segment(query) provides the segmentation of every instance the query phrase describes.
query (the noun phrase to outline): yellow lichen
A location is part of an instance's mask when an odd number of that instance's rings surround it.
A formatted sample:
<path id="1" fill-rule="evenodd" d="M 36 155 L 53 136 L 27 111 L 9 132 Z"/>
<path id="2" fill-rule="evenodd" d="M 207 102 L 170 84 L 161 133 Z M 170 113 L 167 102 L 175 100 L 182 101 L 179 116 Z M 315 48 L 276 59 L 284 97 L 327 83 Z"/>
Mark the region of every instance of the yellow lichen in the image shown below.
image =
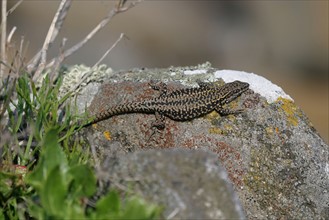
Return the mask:
<path id="1" fill-rule="evenodd" d="M 206 115 L 205 118 L 210 119 L 208 120 L 213 120 L 218 118 L 219 116 L 219 115 L 216 111 L 212 111 L 212 112 Z"/>
<path id="2" fill-rule="evenodd" d="M 266 127 L 265 129 L 267 134 L 270 136 L 272 136 L 274 132 L 272 127 Z"/>
<path id="3" fill-rule="evenodd" d="M 223 133 L 222 129 L 215 127 L 213 127 L 209 129 L 209 133 L 214 134 L 223 134 Z"/>
<path id="4" fill-rule="evenodd" d="M 233 131 L 233 129 L 232 125 L 228 124 L 225 124 L 224 127 L 226 131 Z"/>
<path id="5" fill-rule="evenodd" d="M 111 140 L 111 133 L 108 131 L 104 131 L 106 132 L 103 132 L 104 137 L 108 140 Z"/>
<path id="6" fill-rule="evenodd" d="M 297 126 L 298 124 L 298 119 L 296 116 L 298 108 L 297 107 L 294 103 L 294 102 L 288 99 L 287 99 L 280 97 L 279 97 L 276 102 L 281 104 L 281 106 L 280 110 L 284 112 L 287 117 L 287 120 L 290 125 Z"/>

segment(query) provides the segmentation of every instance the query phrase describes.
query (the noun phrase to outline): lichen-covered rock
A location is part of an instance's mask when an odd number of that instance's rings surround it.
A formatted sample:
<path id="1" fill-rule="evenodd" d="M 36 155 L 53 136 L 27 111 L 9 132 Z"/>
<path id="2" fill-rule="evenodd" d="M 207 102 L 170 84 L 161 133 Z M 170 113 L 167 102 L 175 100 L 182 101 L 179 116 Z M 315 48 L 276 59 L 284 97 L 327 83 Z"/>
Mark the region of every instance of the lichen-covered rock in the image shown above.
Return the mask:
<path id="1" fill-rule="evenodd" d="M 164 131 L 153 129 L 151 125 L 154 120 L 154 114 L 131 114 L 116 116 L 98 123 L 95 127 L 84 130 L 93 137 L 89 140 L 93 146 L 99 146 L 100 158 L 115 154 L 137 151 L 144 149 L 161 149 L 175 147 L 194 149 L 207 149 L 217 154 L 218 160 L 227 170 L 229 179 L 233 184 L 248 218 L 289 219 L 293 218 L 320 219 L 329 218 L 329 147 L 321 138 L 303 112 L 283 90 L 264 78 L 253 74 L 235 71 L 217 71 L 207 63 L 196 67 L 184 67 L 161 69 L 138 69 L 113 73 L 104 83 L 93 82 L 87 85 L 78 100 L 80 107 L 91 102 L 88 110 L 90 114 L 104 110 L 108 107 L 130 101 L 143 99 L 158 96 L 157 92 L 149 88 L 148 84 L 149 80 L 160 80 L 168 83 L 169 88 L 180 88 L 184 86 L 196 86 L 196 80 L 207 81 L 223 80 L 223 83 L 238 80 L 250 83 L 250 90 L 229 104 L 230 108 L 245 108 L 244 112 L 237 115 L 221 116 L 214 112 L 204 117 L 185 122 L 179 122 L 168 119 Z"/>

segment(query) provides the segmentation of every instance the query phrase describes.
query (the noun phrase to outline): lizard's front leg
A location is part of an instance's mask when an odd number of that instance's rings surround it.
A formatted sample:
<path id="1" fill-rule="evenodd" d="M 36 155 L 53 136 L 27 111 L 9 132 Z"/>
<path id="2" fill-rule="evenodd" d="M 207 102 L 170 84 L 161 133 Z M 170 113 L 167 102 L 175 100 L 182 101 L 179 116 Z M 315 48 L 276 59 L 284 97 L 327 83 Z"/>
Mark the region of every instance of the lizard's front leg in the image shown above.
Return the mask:
<path id="1" fill-rule="evenodd" d="M 151 81 L 149 84 L 152 89 L 157 90 L 160 92 L 160 97 L 166 95 L 168 90 L 167 88 L 167 84 L 166 84 L 162 82 L 157 82 Z"/>

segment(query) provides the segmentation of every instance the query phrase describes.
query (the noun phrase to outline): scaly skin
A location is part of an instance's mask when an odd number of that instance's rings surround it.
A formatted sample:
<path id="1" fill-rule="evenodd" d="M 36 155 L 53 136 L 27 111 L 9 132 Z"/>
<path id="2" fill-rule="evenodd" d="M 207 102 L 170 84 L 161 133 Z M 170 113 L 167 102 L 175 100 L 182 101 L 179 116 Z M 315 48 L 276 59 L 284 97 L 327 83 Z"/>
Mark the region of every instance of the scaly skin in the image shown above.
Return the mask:
<path id="1" fill-rule="evenodd" d="M 168 117 L 174 120 L 183 121 L 203 116 L 215 110 L 222 115 L 233 114 L 241 112 L 243 110 L 232 110 L 223 108 L 224 105 L 232 101 L 239 96 L 249 88 L 249 84 L 241 81 L 235 81 L 230 83 L 220 86 L 215 83 L 199 83 L 199 88 L 187 88 L 175 90 L 167 93 L 167 86 L 163 83 L 155 85 L 150 85 L 155 89 L 160 90 L 161 93 L 159 97 L 149 99 L 138 102 L 131 102 L 115 106 L 108 109 L 95 115 L 90 123 L 86 124 L 85 126 L 96 123 L 116 115 L 131 113 L 155 113 L 156 122 L 152 125 L 160 129 L 164 129 L 164 116 Z"/>

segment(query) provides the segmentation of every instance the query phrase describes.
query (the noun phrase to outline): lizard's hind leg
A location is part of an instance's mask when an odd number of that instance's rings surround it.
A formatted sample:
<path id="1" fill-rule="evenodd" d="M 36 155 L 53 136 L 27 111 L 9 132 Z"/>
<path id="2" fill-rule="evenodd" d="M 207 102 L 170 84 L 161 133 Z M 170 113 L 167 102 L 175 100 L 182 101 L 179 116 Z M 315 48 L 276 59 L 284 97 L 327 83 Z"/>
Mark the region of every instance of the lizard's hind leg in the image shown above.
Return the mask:
<path id="1" fill-rule="evenodd" d="M 245 109 L 235 109 L 223 108 L 220 106 L 219 108 L 218 106 L 214 109 L 221 115 L 225 115 L 223 116 L 228 115 L 233 114 L 233 115 L 241 113 L 245 111 Z"/>
<path id="2" fill-rule="evenodd" d="M 160 112 L 155 112 L 155 116 L 156 120 L 152 123 L 152 127 L 156 127 L 157 129 L 162 130 L 165 128 L 165 116 L 159 113 Z"/>

